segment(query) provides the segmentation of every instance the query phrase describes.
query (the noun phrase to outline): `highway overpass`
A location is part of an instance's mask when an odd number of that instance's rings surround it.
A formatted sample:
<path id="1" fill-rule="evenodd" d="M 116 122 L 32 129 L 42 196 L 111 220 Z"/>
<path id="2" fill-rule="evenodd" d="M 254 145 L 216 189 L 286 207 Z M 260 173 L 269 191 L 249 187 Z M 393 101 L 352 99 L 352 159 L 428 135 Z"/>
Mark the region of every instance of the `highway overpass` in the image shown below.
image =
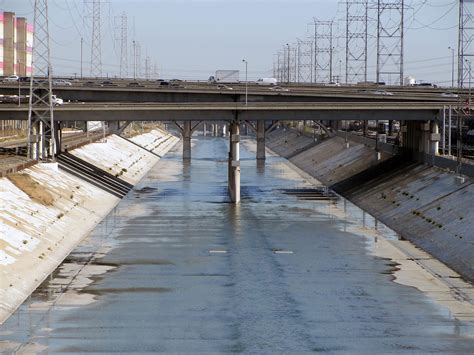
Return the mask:
<path id="1" fill-rule="evenodd" d="M 128 87 L 127 85 L 107 86 L 102 87 L 98 85 L 87 86 L 79 85 L 53 87 L 54 93 L 66 101 L 99 102 L 140 102 L 173 103 L 228 102 L 245 102 L 245 85 L 239 84 L 230 84 L 221 89 L 214 85 L 187 83 L 180 87 L 159 86 L 155 84 L 142 87 Z M 449 102 L 453 104 L 457 102 L 457 98 L 442 96 L 445 90 L 435 89 L 425 89 L 406 87 L 376 87 L 344 86 L 340 87 L 320 86 L 286 86 L 279 91 L 269 86 L 263 86 L 249 85 L 248 90 L 248 101 L 253 102 L 385 102 L 395 102 L 399 101 L 410 102 Z M 0 94 L 7 95 L 17 95 L 19 90 L 18 84 L 0 84 Z M 27 95 L 30 87 L 25 83 L 20 87 L 22 95 Z"/>
<path id="2" fill-rule="evenodd" d="M 250 103 L 246 105 L 242 103 L 193 103 L 182 104 L 132 103 L 96 103 L 68 104 L 55 108 L 54 112 L 56 120 L 64 122 L 71 121 L 217 121 L 232 120 L 265 121 L 286 120 L 387 120 L 412 121 L 432 121 L 440 118 L 441 111 L 449 102 L 416 103 L 406 102 L 391 102 L 377 103 L 369 102 L 345 103 L 323 102 L 319 103 Z M 27 120 L 28 105 L 19 106 L 11 105 L 0 105 L 0 120 Z"/>

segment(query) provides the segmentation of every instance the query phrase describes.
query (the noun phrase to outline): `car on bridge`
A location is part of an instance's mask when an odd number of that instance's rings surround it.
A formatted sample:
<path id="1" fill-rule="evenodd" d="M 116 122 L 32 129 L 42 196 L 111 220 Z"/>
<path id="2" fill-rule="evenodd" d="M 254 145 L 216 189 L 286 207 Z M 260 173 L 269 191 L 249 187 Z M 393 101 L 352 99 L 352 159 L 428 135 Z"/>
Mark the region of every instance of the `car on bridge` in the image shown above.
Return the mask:
<path id="1" fill-rule="evenodd" d="M 131 82 L 127 84 L 127 87 L 145 87 L 145 86 L 138 82 Z"/>
<path id="2" fill-rule="evenodd" d="M 269 90 L 274 91 L 288 92 L 289 90 L 288 88 L 284 88 L 280 86 L 273 86 L 269 88 Z"/>
<path id="3" fill-rule="evenodd" d="M 52 84 L 56 86 L 72 86 L 72 83 L 66 80 L 62 79 L 56 79 L 52 81 Z"/>
<path id="4" fill-rule="evenodd" d="M 390 92 L 383 90 L 374 90 L 376 91 L 372 91 L 369 93 L 376 95 L 391 96 L 395 95 L 391 92 Z"/>
<path id="5" fill-rule="evenodd" d="M 19 76 L 17 75 L 11 75 L 3 79 L 3 82 L 18 82 L 19 80 Z"/>
<path id="6" fill-rule="evenodd" d="M 100 86 L 105 87 L 114 87 L 119 86 L 111 81 L 104 81 L 100 83 Z"/>
<path id="7" fill-rule="evenodd" d="M 58 97 L 55 95 L 51 95 L 52 104 L 55 106 L 60 106 L 64 104 L 64 100 L 63 99 Z"/>
<path id="8" fill-rule="evenodd" d="M 451 98 L 458 98 L 459 96 L 460 95 L 450 92 L 446 92 L 441 94 L 442 97 Z"/>
<path id="9" fill-rule="evenodd" d="M 256 82 L 257 85 L 268 85 L 272 86 L 277 85 L 277 79 L 275 78 L 259 78 Z"/>
<path id="10" fill-rule="evenodd" d="M 218 86 L 217 84 L 217 88 L 221 90 L 223 89 L 228 90 L 233 90 L 233 88 L 223 84 L 219 84 Z"/>

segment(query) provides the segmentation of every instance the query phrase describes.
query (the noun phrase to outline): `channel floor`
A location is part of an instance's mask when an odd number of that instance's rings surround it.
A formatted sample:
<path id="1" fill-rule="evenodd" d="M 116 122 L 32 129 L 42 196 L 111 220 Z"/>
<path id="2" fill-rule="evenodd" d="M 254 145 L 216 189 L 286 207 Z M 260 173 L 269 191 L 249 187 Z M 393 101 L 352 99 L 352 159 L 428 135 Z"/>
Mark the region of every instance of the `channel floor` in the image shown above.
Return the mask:
<path id="1" fill-rule="evenodd" d="M 179 146 L 169 152 L 125 198 L 120 204 L 0 329 L 0 352 L 8 354 L 17 352 L 54 353 L 119 352 L 123 353 L 188 352 L 220 353 L 227 352 L 270 353 L 281 352 L 378 353 L 470 353 L 474 351 L 474 324 L 454 319 L 449 312 L 417 289 L 394 282 L 395 263 L 370 253 L 370 239 L 362 234 L 350 232 L 355 227 L 368 230 L 378 228 L 376 222 L 353 206 L 350 219 L 333 213 L 334 199 L 302 199 L 284 191 L 314 187 L 287 164 L 286 160 L 270 154 L 264 164 L 255 162 L 254 141 L 244 141 L 241 146 L 242 202 L 237 207 L 230 203 L 227 192 L 227 139 L 203 137 L 193 140 L 193 160 L 189 163 L 183 163 Z M 391 239 L 390 231 L 381 230 Z"/>

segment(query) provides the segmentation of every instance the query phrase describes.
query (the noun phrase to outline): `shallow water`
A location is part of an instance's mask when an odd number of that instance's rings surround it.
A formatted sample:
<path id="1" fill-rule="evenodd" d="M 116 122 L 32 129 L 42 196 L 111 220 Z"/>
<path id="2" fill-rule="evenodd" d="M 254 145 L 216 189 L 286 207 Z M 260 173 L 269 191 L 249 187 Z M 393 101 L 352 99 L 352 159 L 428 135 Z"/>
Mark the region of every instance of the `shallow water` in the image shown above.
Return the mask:
<path id="1" fill-rule="evenodd" d="M 183 165 L 179 148 L 172 151 L 153 168 L 148 175 L 71 255 L 54 274 L 19 309 L 0 329 L 0 349 L 3 353 L 24 352 L 232 352 L 297 352 L 310 351 L 378 353 L 418 352 L 465 353 L 474 350 L 473 325 L 453 319 L 447 311 L 415 288 L 393 282 L 397 264 L 370 254 L 370 240 L 362 231 L 381 227 L 371 218 L 353 206 L 347 208 L 345 201 L 306 201 L 285 194 L 280 190 L 313 187 L 280 157 L 269 156 L 263 166 L 254 160 L 254 142 L 246 141 L 241 145 L 242 202 L 238 207 L 229 203 L 227 192 L 227 140 L 220 138 L 201 138 L 194 141 L 192 163 Z M 381 232 L 388 238 L 397 237 L 383 226 Z M 338 206 L 351 217 L 334 212 Z"/>

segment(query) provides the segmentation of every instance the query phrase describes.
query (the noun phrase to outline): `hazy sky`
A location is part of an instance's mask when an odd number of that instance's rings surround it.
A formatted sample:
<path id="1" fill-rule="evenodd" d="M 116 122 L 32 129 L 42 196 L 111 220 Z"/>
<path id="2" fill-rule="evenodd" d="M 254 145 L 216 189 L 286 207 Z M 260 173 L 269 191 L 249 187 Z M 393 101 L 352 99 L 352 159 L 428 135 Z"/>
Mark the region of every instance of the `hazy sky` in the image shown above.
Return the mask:
<path id="1" fill-rule="evenodd" d="M 151 69 L 156 62 L 160 78 L 206 79 L 217 69 L 245 69 L 241 59 L 248 59 L 250 79 L 272 75 L 274 54 L 286 43 L 293 43 L 298 38 L 304 39 L 308 32 L 308 25 L 316 18 L 320 20 L 333 20 L 337 23 L 339 38 L 336 48 L 335 71 L 339 71 L 339 59 L 345 60 L 343 32 L 345 33 L 345 5 L 336 0 L 139 0 L 102 0 L 102 58 L 104 75 L 119 75 L 119 21 L 117 17 L 125 13 L 128 17 L 128 37 L 130 50 L 134 39 L 141 44 L 142 62 L 149 55 Z M 451 80 L 451 52 L 448 47 L 457 45 L 458 0 L 406 0 L 405 75 L 411 75 L 420 80 L 442 83 L 449 86 Z M 84 36 L 84 75 L 89 73 L 91 33 L 90 0 L 85 6 L 83 0 L 49 0 L 50 28 L 54 69 L 56 74 L 71 75 L 80 71 L 80 38 Z M 0 9 L 33 19 L 33 0 L 0 0 Z M 372 37 L 369 42 L 369 80 L 375 77 L 376 40 Z M 369 16 L 373 19 L 369 26 L 370 35 L 375 36 L 376 10 L 370 10 Z M 129 72 L 132 73 L 132 59 L 129 59 Z"/>

